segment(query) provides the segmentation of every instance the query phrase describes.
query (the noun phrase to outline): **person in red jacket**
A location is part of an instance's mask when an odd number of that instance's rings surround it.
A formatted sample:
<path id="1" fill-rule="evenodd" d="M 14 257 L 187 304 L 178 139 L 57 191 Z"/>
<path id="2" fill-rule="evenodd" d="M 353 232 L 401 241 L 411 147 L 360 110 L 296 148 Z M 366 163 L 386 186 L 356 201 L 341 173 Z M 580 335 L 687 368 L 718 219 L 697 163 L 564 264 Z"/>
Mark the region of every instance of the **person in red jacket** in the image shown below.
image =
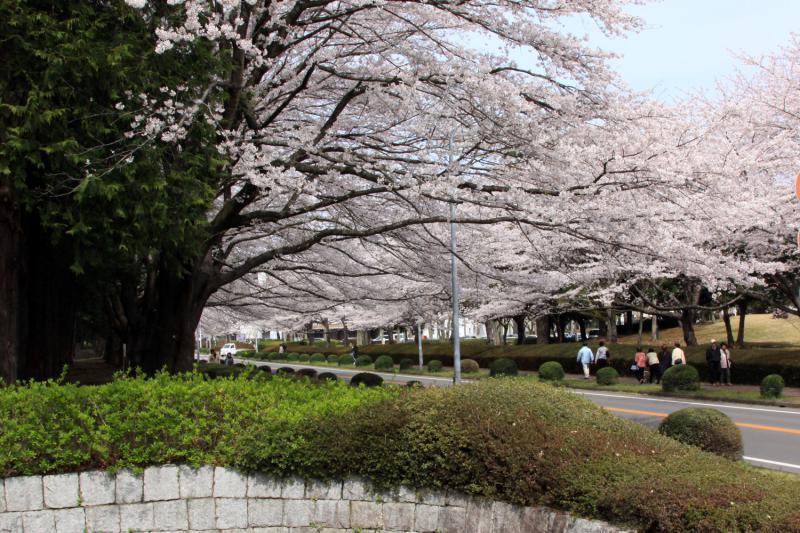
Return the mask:
<path id="1" fill-rule="evenodd" d="M 636 376 L 640 383 L 644 383 L 644 372 L 646 365 L 647 358 L 645 352 L 643 352 L 641 347 L 637 347 L 637 351 L 635 355 L 635 363 L 637 368 L 636 372 Z"/>

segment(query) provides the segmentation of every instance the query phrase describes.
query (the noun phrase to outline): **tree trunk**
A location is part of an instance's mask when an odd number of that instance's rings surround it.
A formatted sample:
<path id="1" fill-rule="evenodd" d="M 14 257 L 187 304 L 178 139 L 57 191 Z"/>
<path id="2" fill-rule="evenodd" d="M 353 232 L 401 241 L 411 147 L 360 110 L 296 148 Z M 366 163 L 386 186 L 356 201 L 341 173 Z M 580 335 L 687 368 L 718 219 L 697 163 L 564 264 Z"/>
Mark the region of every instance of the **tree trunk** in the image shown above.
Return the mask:
<path id="1" fill-rule="evenodd" d="M 507 338 L 508 330 L 510 323 L 509 319 L 500 319 L 498 321 L 502 329 L 502 344 L 505 345 L 507 344 Z"/>
<path id="2" fill-rule="evenodd" d="M 565 323 L 566 321 L 564 315 L 560 314 L 556 316 L 556 320 L 557 336 L 559 344 L 565 342 Z"/>
<path id="3" fill-rule="evenodd" d="M 544 315 L 536 318 L 536 326 L 537 344 L 549 344 L 549 337 L 551 325 L 551 317 L 548 315 Z"/>
<path id="4" fill-rule="evenodd" d="M 587 336 L 586 320 L 584 317 L 580 316 L 575 319 L 577 320 L 582 341 L 586 341 L 588 337 Z"/>
<path id="5" fill-rule="evenodd" d="M 607 339 L 609 343 L 616 344 L 618 341 L 618 335 L 616 321 L 616 312 L 612 309 L 606 309 L 607 317 L 606 321 L 607 327 Z"/>
<path id="6" fill-rule="evenodd" d="M 486 322 L 487 338 L 492 345 L 496 346 L 500 346 L 503 342 L 502 335 L 502 329 L 498 321 L 494 319 L 491 319 Z"/>
<path id="7" fill-rule="evenodd" d="M 643 314 L 640 310 L 639 314 L 638 333 L 638 345 L 640 346 L 642 345 L 643 335 Z"/>
<path id="8" fill-rule="evenodd" d="M 738 327 L 736 343 L 736 347 L 740 348 L 744 348 L 745 328 L 745 319 L 748 305 L 747 301 L 744 300 L 737 304 L 739 319 L 739 323 Z"/>
<path id="9" fill-rule="evenodd" d="M 394 325 L 390 325 L 387 329 L 388 341 L 389 344 L 394 344 L 395 342 L 394 334 L 395 332 L 395 327 Z"/>
<path id="10" fill-rule="evenodd" d="M 722 316 L 726 331 L 726 336 L 727 344 L 730 348 L 734 346 L 734 339 L 730 317 L 730 315 L 727 306 L 722 311 Z"/>
<path id="11" fill-rule="evenodd" d="M 349 347 L 349 332 L 347 326 L 346 320 L 343 318 L 341 319 L 343 331 L 343 346 L 345 347 Z"/>
<path id="12" fill-rule="evenodd" d="M 631 311 L 626 311 L 625 314 L 625 318 L 624 331 L 628 334 L 632 333 L 633 331 L 632 325 L 633 323 L 633 312 Z"/>
<path id="13" fill-rule="evenodd" d="M 526 317 L 524 314 L 520 314 L 513 317 L 517 330 L 517 345 L 521 345 L 525 343 L 525 337 L 526 339 L 525 330 L 525 321 Z"/>
<path id="14" fill-rule="evenodd" d="M 658 324 L 657 319 L 657 315 L 651 315 L 651 342 L 655 342 L 659 340 Z"/>
<path id="15" fill-rule="evenodd" d="M 324 340 L 326 348 L 330 348 L 331 343 L 330 336 L 330 327 L 328 318 L 322 319 L 322 323 L 324 334 Z"/>
<path id="16" fill-rule="evenodd" d="M 694 322 L 695 314 L 694 310 L 688 309 L 684 309 L 681 314 L 680 324 L 682 328 L 684 340 L 687 346 L 695 346 L 698 344 L 694 329 Z"/>
<path id="17" fill-rule="evenodd" d="M 22 235 L 21 220 L 19 210 L 13 200 L 10 185 L 0 181 L 0 383 L 13 384 L 17 379 L 21 335 L 20 328 L 20 311 L 22 300 L 20 292 L 21 282 Z"/>

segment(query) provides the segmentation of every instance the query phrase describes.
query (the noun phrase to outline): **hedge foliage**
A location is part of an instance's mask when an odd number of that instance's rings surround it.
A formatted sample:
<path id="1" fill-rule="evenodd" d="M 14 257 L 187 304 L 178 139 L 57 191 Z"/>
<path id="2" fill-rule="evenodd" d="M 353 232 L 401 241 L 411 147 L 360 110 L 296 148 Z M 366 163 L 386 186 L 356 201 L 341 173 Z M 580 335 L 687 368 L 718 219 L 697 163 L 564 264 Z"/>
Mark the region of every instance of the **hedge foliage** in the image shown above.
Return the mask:
<path id="1" fill-rule="evenodd" d="M 467 386 L 442 388 L 348 387 L 341 382 L 312 383 L 276 377 L 269 381 L 248 380 L 243 377 L 213 380 L 196 373 L 177 377 L 121 378 L 108 385 L 87 387 L 41 383 L 0 389 L 0 476 L 64 472 L 98 468 L 139 468 L 153 464 L 224 465 L 273 475 L 328 479 L 358 476 L 385 487 L 401 484 L 419 488 L 450 489 L 519 504 L 553 506 L 588 517 L 599 518 L 644 531 L 673 532 L 800 532 L 800 480 L 762 472 L 680 443 L 637 424 L 616 417 L 571 392 L 521 379 L 486 380 Z"/>
<path id="2" fill-rule="evenodd" d="M 549 361 L 539 367 L 539 379 L 545 381 L 560 381 L 564 379 L 565 375 L 564 369 L 560 363 L 556 361 Z"/>
<path id="3" fill-rule="evenodd" d="M 514 376 L 518 374 L 518 368 L 514 360 L 506 358 L 499 358 L 492 362 L 489 367 L 490 369 L 490 376 L 494 377 L 497 376 Z"/>
<path id="4" fill-rule="evenodd" d="M 338 379 L 337 375 L 331 372 L 323 372 L 319 374 L 318 373 L 317 379 L 321 381 L 337 381 Z"/>
<path id="5" fill-rule="evenodd" d="M 738 460 L 742 458 L 743 450 L 743 444 L 740 430 L 728 416 L 716 409 L 704 408 L 686 408 L 672 413 L 661 422 L 658 429 L 661 434 L 674 438 L 678 441 L 698 447 L 703 450 L 718 454 L 729 459 Z"/>
<path id="6" fill-rule="evenodd" d="M 780 375 L 772 374 L 765 377 L 760 384 L 760 393 L 761 397 L 770 399 L 775 398 L 780 398 L 783 392 L 784 386 L 785 384 L 783 379 Z"/>
<path id="7" fill-rule="evenodd" d="M 338 365 L 340 366 L 344 366 L 351 365 L 355 362 L 354 361 L 352 356 L 348 354 L 343 354 L 338 357 Z"/>
<path id="8" fill-rule="evenodd" d="M 386 355 L 382 355 L 375 360 L 374 367 L 377 370 L 393 370 L 394 366 L 394 362 L 391 356 Z"/>
<path id="9" fill-rule="evenodd" d="M 399 369 L 402 370 L 406 370 L 413 367 L 415 363 L 412 359 L 408 358 L 402 358 L 399 362 Z"/>
<path id="10" fill-rule="evenodd" d="M 478 362 L 472 359 L 463 359 L 461 362 L 461 369 L 463 373 L 475 373 L 479 372 L 479 366 Z"/>
<path id="11" fill-rule="evenodd" d="M 609 385 L 618 384 L 619 374 L 613 367 L 604 367 L 597 370 L 596 375 L 596 380 L 599 385 Z"/>
<path id="12" fill-rule="evenodd" d="M 430 372 L 436 372 L 441 371 L 443 367 L 443 363 L 439 360 L 435 359 L 434 360 L 430 360 L 427 364 L 427 370 Z"/>
<path id="13" fill-rule="evenodd" d="M 371 357 L 367 355 L 361 355 L 356 358 L 355 363 L 356 366 L 369 366 L 373 364 L 373 361 Z M 351 360 L 352 362 L 352 357 Z"/>
<path id="14" fill-rule="evenodd" d="M 328 363 L 337 364 L 342 356 L 338 354 L 331 354 L 327 356 L 327 361 Z"/>
<path id="15" fill-rule="evenodd" d="M 291 352 L 286 355 L 286 360 L 292 362 L 299 361 L 300 357 L 300 354 L 295 352 Z"/>
<path id="16" fill-rule="evenodd" d="M 367 372 L 363 372 L 354 375 L 350 380 L 350 386 L 356 387 L 360 385 L 363 385 L 367 387 L 378 387 L 382 385 L 384 381 L 382 377 L 376 374 L 371 373 Z"/>
<path id="17" fill-rule="evenodd" d="M 314 363 L 326 362 L 327 360 L 326 356 L 324 354 L 320 353 L 315 353 L 310 356 L 309 361 L 309 362 Z"/>
<path id="18" fill-rule="evenodd" d="M 666 392 L 671 392 L 684 390 L 689 391 L 697 390 L 700 388 L 699 379 L 699 375 L 695 367 L 684 364 L 672 366 L 662 375 L 662 389 Z"/>

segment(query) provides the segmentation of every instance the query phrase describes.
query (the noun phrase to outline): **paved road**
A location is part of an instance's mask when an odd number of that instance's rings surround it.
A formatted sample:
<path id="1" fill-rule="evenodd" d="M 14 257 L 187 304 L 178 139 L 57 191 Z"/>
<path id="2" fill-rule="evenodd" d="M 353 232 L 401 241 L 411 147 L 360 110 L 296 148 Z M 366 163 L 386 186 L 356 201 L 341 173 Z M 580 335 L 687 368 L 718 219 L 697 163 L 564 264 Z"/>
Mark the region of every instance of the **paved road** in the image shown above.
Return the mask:
<path id="1" fill-rule="evenodd" d="M 673 399 L 662 399 L 639 395 L 609 392 L 579 391 L 573 391 L 582 395 L 617 415 L 655 428 L 667 414 L 686 407 L 709 407 L 717 409 L 728 415 L 740 428 L 743 437 L 745 459 L 755 465 L 800 473 L 800 409 L 796 409 L 715 402 Z"/>
<path id="2" fill-rule="evenodd" d="M 672 412 L 687 407 L 711 407 L 724 412 L 739 426 L 743 437 L 745 459 L 753 464 L 764 467 L 800 473 L 800 409 L 783 408 L 704 401 L 673 399 L 662 399 L 643 395 L 573 390 L 617 415 L 655 428 L 665 416 Z M 280 367 L 302 368 L 311 367 L 320 372 L 327 371 L 347 379 L 361 371 L 376 373 L 391 383 L 403 383 L 413 380 L 432 386 L 449 386 L 453 382 L 450 378 L 376 372 L 368 368 L 362 370 L 346 368 L 346 369 L 280 362 L 261 362 L 244 359 L 240 361 L 259 365 L 268 364 L 274 370 Z"/>

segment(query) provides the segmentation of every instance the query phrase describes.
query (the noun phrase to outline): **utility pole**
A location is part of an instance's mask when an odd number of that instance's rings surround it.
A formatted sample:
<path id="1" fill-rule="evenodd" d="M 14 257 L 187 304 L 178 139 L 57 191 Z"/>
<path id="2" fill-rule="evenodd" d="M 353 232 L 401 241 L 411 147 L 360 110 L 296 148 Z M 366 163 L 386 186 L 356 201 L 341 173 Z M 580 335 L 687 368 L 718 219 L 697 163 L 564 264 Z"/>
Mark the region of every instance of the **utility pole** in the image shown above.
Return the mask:
<path id="1" fill-rule="evenodd" d="M 453 382 L 458 385 L 461 381 L 460 334 L 459 290 L 458 283 L 457 256 L 457 245 L 455 215 L 455 200 L 450 205 L 451 260 L 452 302 L 452 317 L 453 359 L 453 365 L 454 371 Z M 456 130 L 452 130 L 450 134 L 448 156 L 448 171 L 452 173 L 453 167 L 453 138 Z"/>

